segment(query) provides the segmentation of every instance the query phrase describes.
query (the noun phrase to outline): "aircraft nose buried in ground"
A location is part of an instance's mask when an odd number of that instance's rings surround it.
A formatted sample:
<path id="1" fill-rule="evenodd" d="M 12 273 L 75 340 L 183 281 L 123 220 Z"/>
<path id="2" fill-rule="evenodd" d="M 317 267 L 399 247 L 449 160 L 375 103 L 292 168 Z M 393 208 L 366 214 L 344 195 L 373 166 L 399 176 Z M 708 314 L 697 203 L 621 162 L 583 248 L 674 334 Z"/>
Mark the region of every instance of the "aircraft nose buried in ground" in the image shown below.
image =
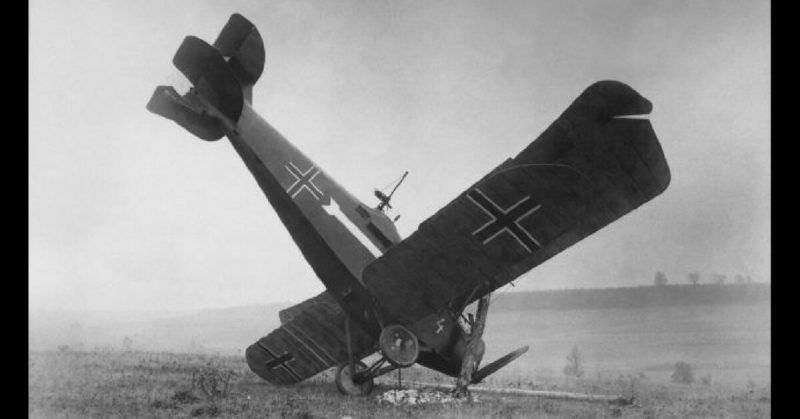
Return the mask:
<path id="1" fill-rule="evenodd" d="M 324 171 L 259 116 L 251 107 L 252 89 L 264 70 L 264 45 L 258 30 L 244 16 L 233 14 L 212 46 L 192 35 L 184 39 L 172 62 L 193 83 L 190 91 L 182 95 L 169 86 L 158 86 L 146 108 L 175 122 L 203 140 L 215 141 L 227 136 L 327 291 L 280 312 L 281 326 L 246 349 L 247 363 L 256 374 L 275 385 L 292 385 L 336 365 L 336 386 L 347 395 L 368 394 L 374 378 L 393 370 L 419 364 L 457 378 L 457 393 L 466 394 L 468 384 L 477 383 L 523 354 L 526 346 L 480 368 L 485 346 L 482 337 L 492 292 L 660 194 L 669 184 L 671 173 L 649 120 L 623 117 L 650 113 L 653 105 L 630 87 L 614 80 L 593 83 L 536 139 L 514 157 L 507 159 L 421 224 L 411 236 L 403 240 L 383 210 L 388 204 L 389 195 L 375 208 L 365 205 L 330 178 Z M 369 367 L 359 360 L 379 350 L 381 358 Z M 466 306 L 478 300 L 476 314 L 465 316 Z"/>

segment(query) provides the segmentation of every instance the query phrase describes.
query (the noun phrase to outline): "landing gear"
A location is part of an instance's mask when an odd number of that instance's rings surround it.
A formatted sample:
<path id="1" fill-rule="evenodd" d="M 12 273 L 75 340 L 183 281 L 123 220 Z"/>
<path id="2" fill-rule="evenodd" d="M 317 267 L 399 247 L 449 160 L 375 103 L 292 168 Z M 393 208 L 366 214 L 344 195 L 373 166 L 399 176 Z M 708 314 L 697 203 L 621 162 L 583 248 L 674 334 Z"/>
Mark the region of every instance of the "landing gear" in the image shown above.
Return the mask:
<path id="1" fill-rule="evenodd" d="M 363 362 L 359 361 L 354 364 L 355 376 L 351 375 L 351 369 L 349 364 L 342 364 L 337 368 L 335 376 L 335 383 L 337 388 L 342 394 L 352 396 L 364 396 L 370 394 L 374 386 L 374 382 L 373 377 L 359 377 L 360 373 L 366 371 L 368 368 Z"/>
<path id="2" fill-rule="evenodd" d="M 471 331 L 467 339 L 467 350 L 463 360 L 461 370 L 456 382 L 456 386 L 453 392 L 456 397 L 460 397 L 471 398 L 468 385 L 480 383 L 485 378 L 503 368 L 529 350 L 527 346 L 521 347 L 479 369 L 484 353 L 485 346 L 481 338 L 485 327 L 491 294 L 488 294 L 480 299 L 474 320 L 470 325 Z"/>
<path id="3" fill-rule="evenodd" d="M 382 355 L 393 365 L 400 368 L 409 367 L 415 363 L 419 355 L 420 349 L 418 338 L 411 331 L 404 327 L 399 325 L 392 325 L 384 328 L 381 333 L 379 339 L 379 345 Z"/>
<path id="4" fill-rule="evenodd" d="M 467 339 L 467 350 L 462 362 L 461 370 L 456 380 L 456 385 L 453 393 L 455 397 L 471 399 L 468 386 L 474 382 L 473 375 L 477 371 L 483 356 L 485 347 L 481 338 L 484 330 L 485 324 L 487 318 L 491 294 L 488 294 L 479 300 L 475 318 L 469 335 Z"/>
<path id="5" fill-rule="evenodd" d="M 349 320 L 346 320 L 345 327 L 348 355 L 348 362 L 339 366 L 336 371 L 335 380 L 337 388 L 343 395 L 360 396 L 368 395 L 374 387 L 374 378 L 378 377 L 394 370 L 408 367 L 414 364 L 419 356 L 420 346 L 416 335 L 406 328 L 399 325 L 394 325 L 384 328 L 379 337 L 379 347 L 382 354 L 381 358 L 368 367 L 362 362 L 355 359 L 352 349 L 352 338 Z"/>
<path id="6" fill-rule="evenodd" d="M 459 329 L 453 329 L 453 320 L 449 324 L 450 330 L 441 336 L 438 347 L 427 347 L 427 335 L 422 335 L 425 343 L 421 344 L 415 333 L 408 328 L 397 324 L 384 327 L 378 337 L 378 347 L 381 357 L 368 366 L 357 358 L 353 350 L 351 327 L 349 318 L 345 323 L 345 327 L 348 361 L 336 369 L 335 382 L 338 389 L 343 395 L 360 396 L 368 395 L 374 387 L 374 379 L 398 369 L 398 387 L 401 387 L 400 370 L 412 366 L 418 361 L 421 351 L 427 351 L 423 363 L 430 368 L 452 375 L 457 371 L 456 387 L 453 391 L 455 396 L 470 399 L 469 386 L 480 382 L 493 373 L 504 367 L 527 351 L 527 346 L 518 349 L 480 368 L 485 349 L 482 337 L 486 324 L 491 294 L 480 298 L 475 316 L 471 316 L 461 334 L 457 334 Z M 454 313 L 446 313 L 449 317 L 431 317 L 432 322 L 427 324 L 438 329 L 419 329 L 423 332 L 435 337 L 437 332 L 445 330 L 445 319 L 451 319 Z M 437 348 L 443 353 L 436 353 Z M 463 308 L 459 313 L 463 315 Z"/>

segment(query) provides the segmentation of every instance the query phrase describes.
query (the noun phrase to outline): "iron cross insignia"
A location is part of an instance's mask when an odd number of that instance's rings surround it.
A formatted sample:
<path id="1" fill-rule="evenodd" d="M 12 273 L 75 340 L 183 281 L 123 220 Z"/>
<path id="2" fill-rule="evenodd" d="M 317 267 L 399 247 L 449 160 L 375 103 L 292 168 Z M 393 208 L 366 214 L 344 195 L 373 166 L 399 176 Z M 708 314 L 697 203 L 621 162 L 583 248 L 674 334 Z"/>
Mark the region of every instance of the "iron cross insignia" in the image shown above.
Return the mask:
<path id="1" fill-rule="evenodd" d="M 285 351 L 281 356 L 275 356 L 273 352 L 266 348 L 266 346 L 262 344 L 259 344 L 260 347 L 265 350 L 266 353 L 270 355 L 273 359 L 269 361 L 264 365 L 271 370 L 277 369 L 281 370 L 287 373 L 294 379 L 298 381 L 302 381 L 302 377 L 301 377 L 287 364 L 295 359 L 293 355 Z"/>
<path id="2" fill-rule="evenodd" d="M 483 244 L 487 244 L 502 233 L 508 233 L 524 248 L 531 254 L 535 248 L 541 248 L 540 243 L 527 231 L 519 223 L 542 206 L 530 200 L 530 196 L 526 196 L 508 208 L 504 210 L 476 187 L 466 196 L 489 216 L 490 220 L 472 233 Z"/>
<path id="3" fill-rule="evenodd" d="M 309 169 L 304 172 L 299 169 L 291 160 L 287 165 L 284 166 L 289 173 L 293 176 L 295 180 L 288 188 L 286 192 L 294 199 L 303 189 L 307 191 L 318 201 L 323 194 L 323 193 L 314 183 L 314 179 L 321 171 L 312 165 Z"/>
<path id="4" fill-rule="evenodd" d="M 439 334 L 444 330 L 444 328 L 445 318 L 440 318 L 436 323 L 437 328 L 435 332 L 434 333 L 438 335 Z"/>

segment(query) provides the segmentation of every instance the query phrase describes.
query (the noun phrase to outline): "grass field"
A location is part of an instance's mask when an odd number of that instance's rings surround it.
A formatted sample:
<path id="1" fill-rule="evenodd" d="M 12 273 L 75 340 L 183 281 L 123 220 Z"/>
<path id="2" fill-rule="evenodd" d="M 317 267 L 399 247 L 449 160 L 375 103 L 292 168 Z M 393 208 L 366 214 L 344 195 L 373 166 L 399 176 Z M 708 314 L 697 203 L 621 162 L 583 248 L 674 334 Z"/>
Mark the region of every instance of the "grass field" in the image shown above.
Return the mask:
<path id="1" fill-rule="evenodd" d="M 395 386 L 396 375 L 392 374 L 380 380 L 372 396 L 357 398 L 340 396 L 333 385 L 331 373 L 327 372 L 297 386 L 289 388 L 277 388 L 265 383 L 252 374 L 241 357 L 137 352 L 68 352 L 49 351 L 29 353 L 29 416 L 33 418 L 70 417 L 211 417 L 344 418 L 433 417 L 471 418 L 492 417 L 543 417 L 547 418 L 644 417 L 675 418 L 698 417 L 770 417 L 771 396 L 769 386 L 744 387 L 662 384 L 630 376 L 600 378 L 574 378 L 531 375 L 523 383 L 513 379 L 501 384 L 525 388 L 636 395 L 634 406 L 612 406 L 598 403 L 561 401 L 512 396 L 503 397 L 478 394 L 478 402 L 455 405 L 389 406 L 378 404 L 374 396 Z M 216 371 L 231 374 L 230 387 L 225 395 L 209 396 L 193 383 L 193 378 L 210 366 Z M 419 367 L 404 371 L 405 379 L 432 381 L 440 377 Z"/>
<path id="2" fill-rule="evenodd" d="M 540 310 L 490 314 L 485 335 L 487 346 L 486 361 L 492 360 L 522 345 L 530 345 L 530 351 L 514 364 L 514 373 L 525 376 L 535 372 L 549 371 L 559 375 L 566 362 L 565 357 L 573 346 L 577 346 L 582 354 L 587 375 L 643 374 L 652 381 L 669 382 L 676 362 L 683 361 L 691 364 L 697 378 L 711 374 L 714 383 L 742 386 L 752 381 L 764 386 L 770 382 L 771 317 L 768 304 L 739 306 L 735 305 L 576 310 Z M 500 298 L 494 304 L 503 304 Z"/>
<path id="3" fill-rule="evenodd" d="M 276 417 L 370 418 L 375 417 L 586 417 L 676 418 L 691 417 L 769 417 L 771 412 L 770 348 L 770 317 L 768 305 L 745 306 L 713 306 L 585 310 L 539 310 L 491 313 L 485 338 L 487 345 L 486 363 L 520 345 L 530 345 L 530 351 L 508 367 L 485 380 L 488 386 L 635 396 L 636 404 L 624 407 L 590 403 L 479 394 L 477 403 L 456 405 L 392 406 L 379 405 L 375 396 L 396 386 L 396 374 L 380 378 L 371 398 L 347 398 L 337 394 L 331 370 L 292 388 L 276 388 L 262 381 L 248 370 L 242 355 L 234 351 L 200 354 L 110 350 L 36 350 L 29 352 L 29 412 L 31 417 Z M 227 395 L 211 397 L 197 385 L 197 376 L 209 370 L 231 374 Z M 580 349 L 586 374 L 579 378 L 565 376 L 562 372 L 569 350 L 576 345 Z M 404 380 L 452 383 L 452 379 L 416 366 L 402 372 Z M 692 384 L 671 384 L 670 377 L 678 360 L 691 364 L 697 381 Z M 230 336 L 231 340 L 255 340 L 258 336 Z M 710 386 L 699 381 L 705 376 L 712 378 Z M 502 296 L 494 304 L 502 304 Z"/>

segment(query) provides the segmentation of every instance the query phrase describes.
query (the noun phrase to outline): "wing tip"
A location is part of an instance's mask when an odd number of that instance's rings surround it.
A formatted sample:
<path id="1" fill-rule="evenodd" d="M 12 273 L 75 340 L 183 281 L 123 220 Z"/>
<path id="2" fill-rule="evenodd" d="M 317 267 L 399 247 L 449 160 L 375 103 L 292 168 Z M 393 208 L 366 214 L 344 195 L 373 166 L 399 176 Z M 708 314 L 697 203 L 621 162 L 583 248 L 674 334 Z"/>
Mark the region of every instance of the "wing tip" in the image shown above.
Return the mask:
<path id="1" fill-rule="evenodd" d="M 302 381 L 302 377 L 296 377 L 291 373 L 292 379 L 290 380 L 284 379 L 272 372 L 267 363 L 276 360 L 257 342 L 248 347 L 245 352 L 245 357 L 249 367 L 257 376 L 270 383 L 277 386 L 285 386 L 297 384 L 298 382 Z"/>
<path id="2" fill-rule="evenodd" d="M 628 85 L 622 82 L 614 80 L 601 80 L 590 85 L 575 99 L 569 109 L 570 112 L 589 113 L 604 119 L 622 116 L 641 115 L 651 114 L 653 107 L 652 103 Z"/>

